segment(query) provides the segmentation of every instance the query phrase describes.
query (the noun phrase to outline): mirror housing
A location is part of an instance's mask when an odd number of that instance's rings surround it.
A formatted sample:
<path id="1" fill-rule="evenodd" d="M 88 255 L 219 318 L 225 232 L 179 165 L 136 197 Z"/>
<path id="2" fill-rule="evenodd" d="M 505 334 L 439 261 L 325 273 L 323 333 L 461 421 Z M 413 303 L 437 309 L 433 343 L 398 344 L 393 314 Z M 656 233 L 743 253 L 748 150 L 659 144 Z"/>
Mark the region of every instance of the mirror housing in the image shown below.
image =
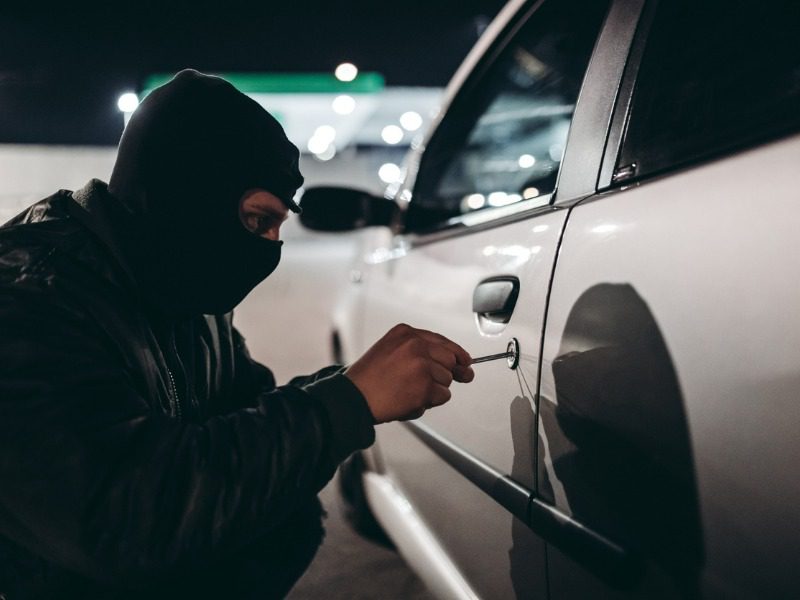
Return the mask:
<path id="1" fill-rule="evenodd" d="M 318 231 L 349 231 L 370 226 L 389 226 L 398 212 L 398 206 L 394 201 L 374 196 L 365 191 L 341 187 L 326 186 L 310 188 L 304 192 L 299 204 L 302 210 L 299 216 L 302 224 L 307 228 Z"/>

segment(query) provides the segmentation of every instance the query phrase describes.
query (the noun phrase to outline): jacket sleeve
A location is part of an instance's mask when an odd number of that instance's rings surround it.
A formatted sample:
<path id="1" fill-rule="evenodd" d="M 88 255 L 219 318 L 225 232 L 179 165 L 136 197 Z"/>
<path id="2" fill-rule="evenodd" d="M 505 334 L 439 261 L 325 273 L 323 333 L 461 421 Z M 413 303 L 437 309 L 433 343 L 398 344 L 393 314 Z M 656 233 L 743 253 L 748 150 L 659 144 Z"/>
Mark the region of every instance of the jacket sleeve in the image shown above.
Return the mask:
<path id="1" fill-rule="evenodd" d="M 332 475 L 339 461 L 352 451 L 369 446 L 374 438 L 371 415 L 357 388 L 339 373 L 304 386 L 284 386 L 259 394 L 255 406 L 212 417 L 202 424 L 180 423 L 151 408 L 154 403 L 142 395 L 91 319 L 37 298 L 20 299 L 3 292 L 0 303 L 0 533 L 46 559 L 97 580 L 114 583 L 152 579 L 177 568 L 199 565 L 266 535 L 290 513 L 299 500 L 315 495 Z"/>
<path id="2" fill-rule="evenodd" d="M 343 459 L 354 451 L 349 441 L 361 431 L 368 431 L 370 435 L 364 441 L 369 446 L 374 440 L 374 419 L 363 396 L 353 383 L 343 374 L 345 367 L 341 365 L 330 365 L 310 374 L 293 377 L 285 388 L 296 388 L 312 395 L 325 407 L 332 433 L 332 452 Z M 237 329 L 231 328 L 235 349 L 235 371 L 237 379 L 237 389 L 255 385 L 260 391 L 256 391 L 256 395 L 274 387 L 274 378 L 268 368 L 255 361 L 250 355 L 245 343 L 245 339 Z"/>

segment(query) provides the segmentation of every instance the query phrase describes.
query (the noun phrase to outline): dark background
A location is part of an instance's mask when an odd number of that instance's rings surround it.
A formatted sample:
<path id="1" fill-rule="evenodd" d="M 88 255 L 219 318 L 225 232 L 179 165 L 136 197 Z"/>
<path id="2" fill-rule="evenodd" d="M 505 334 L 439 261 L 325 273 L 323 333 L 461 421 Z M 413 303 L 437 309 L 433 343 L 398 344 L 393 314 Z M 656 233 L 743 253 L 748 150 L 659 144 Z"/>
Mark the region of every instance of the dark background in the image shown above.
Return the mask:
<path id="1" fill-rule="evenodd" d="M 285 2 L 227 0 L 222 2 L 156 2 L 149 0 L 132 0 L 127 3 L 64 2 L 55 6 L 33 3 L 4 2 L 0 11 L 0 143 L 39 143 L 115 145 L 121 132 L 122 116 L 117 107 L 117 99 L 124 91 L 138 91 L 146 76 L 190 67 L 209 72 L 331 72 L 339 62 L 353 62 L 362 71 L 378 71 L 386 77 L 386 86 L 444 86 L 481 32 L 502 6 L 505 0 L 412 0 L 331 2 L 300 0 Z"/>

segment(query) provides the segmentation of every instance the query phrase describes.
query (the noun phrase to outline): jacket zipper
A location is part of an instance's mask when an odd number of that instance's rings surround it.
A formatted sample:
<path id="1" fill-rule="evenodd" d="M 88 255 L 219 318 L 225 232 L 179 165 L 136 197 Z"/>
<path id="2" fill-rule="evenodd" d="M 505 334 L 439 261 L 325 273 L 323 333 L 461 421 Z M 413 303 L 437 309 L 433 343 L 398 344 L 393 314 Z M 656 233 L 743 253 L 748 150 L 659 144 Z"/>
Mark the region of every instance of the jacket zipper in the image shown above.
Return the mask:
<path id="1" fill-rule="evenodd" d="M 171 387 L 172 396 L 174 400 L 175 410 L 178 421 L 181 422 L 182 420 L 182 412 L 181 407 L 180 398 L 177 391 L 177 387 L 172 372 L 167 365 L 167 372 L 169 376 Z"/>

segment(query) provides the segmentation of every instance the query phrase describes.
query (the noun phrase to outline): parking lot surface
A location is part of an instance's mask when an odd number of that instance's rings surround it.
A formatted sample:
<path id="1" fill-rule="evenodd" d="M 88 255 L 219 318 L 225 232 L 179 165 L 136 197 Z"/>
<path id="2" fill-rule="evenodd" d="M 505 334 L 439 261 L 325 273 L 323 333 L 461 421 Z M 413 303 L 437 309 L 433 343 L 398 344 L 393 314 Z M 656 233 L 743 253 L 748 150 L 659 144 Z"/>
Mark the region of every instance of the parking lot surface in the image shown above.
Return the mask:
<path id="1" fill-rule="evenodd" d="M 325 539 L 309 569 L 288 596 L 289 600 L 307 600 L 323 598 L 330 600 L 382 599 L 429 600 L 434 599 L 421 582 L 409 569 L 401 557 L 394 551 L 360 537 L 349 526 L 343 517 L 343 509 L 338 490 L 338 477 L 334 479 L 321 493 L 320 497 L 328 516 L 325 522 L 326 534 Z"/>

